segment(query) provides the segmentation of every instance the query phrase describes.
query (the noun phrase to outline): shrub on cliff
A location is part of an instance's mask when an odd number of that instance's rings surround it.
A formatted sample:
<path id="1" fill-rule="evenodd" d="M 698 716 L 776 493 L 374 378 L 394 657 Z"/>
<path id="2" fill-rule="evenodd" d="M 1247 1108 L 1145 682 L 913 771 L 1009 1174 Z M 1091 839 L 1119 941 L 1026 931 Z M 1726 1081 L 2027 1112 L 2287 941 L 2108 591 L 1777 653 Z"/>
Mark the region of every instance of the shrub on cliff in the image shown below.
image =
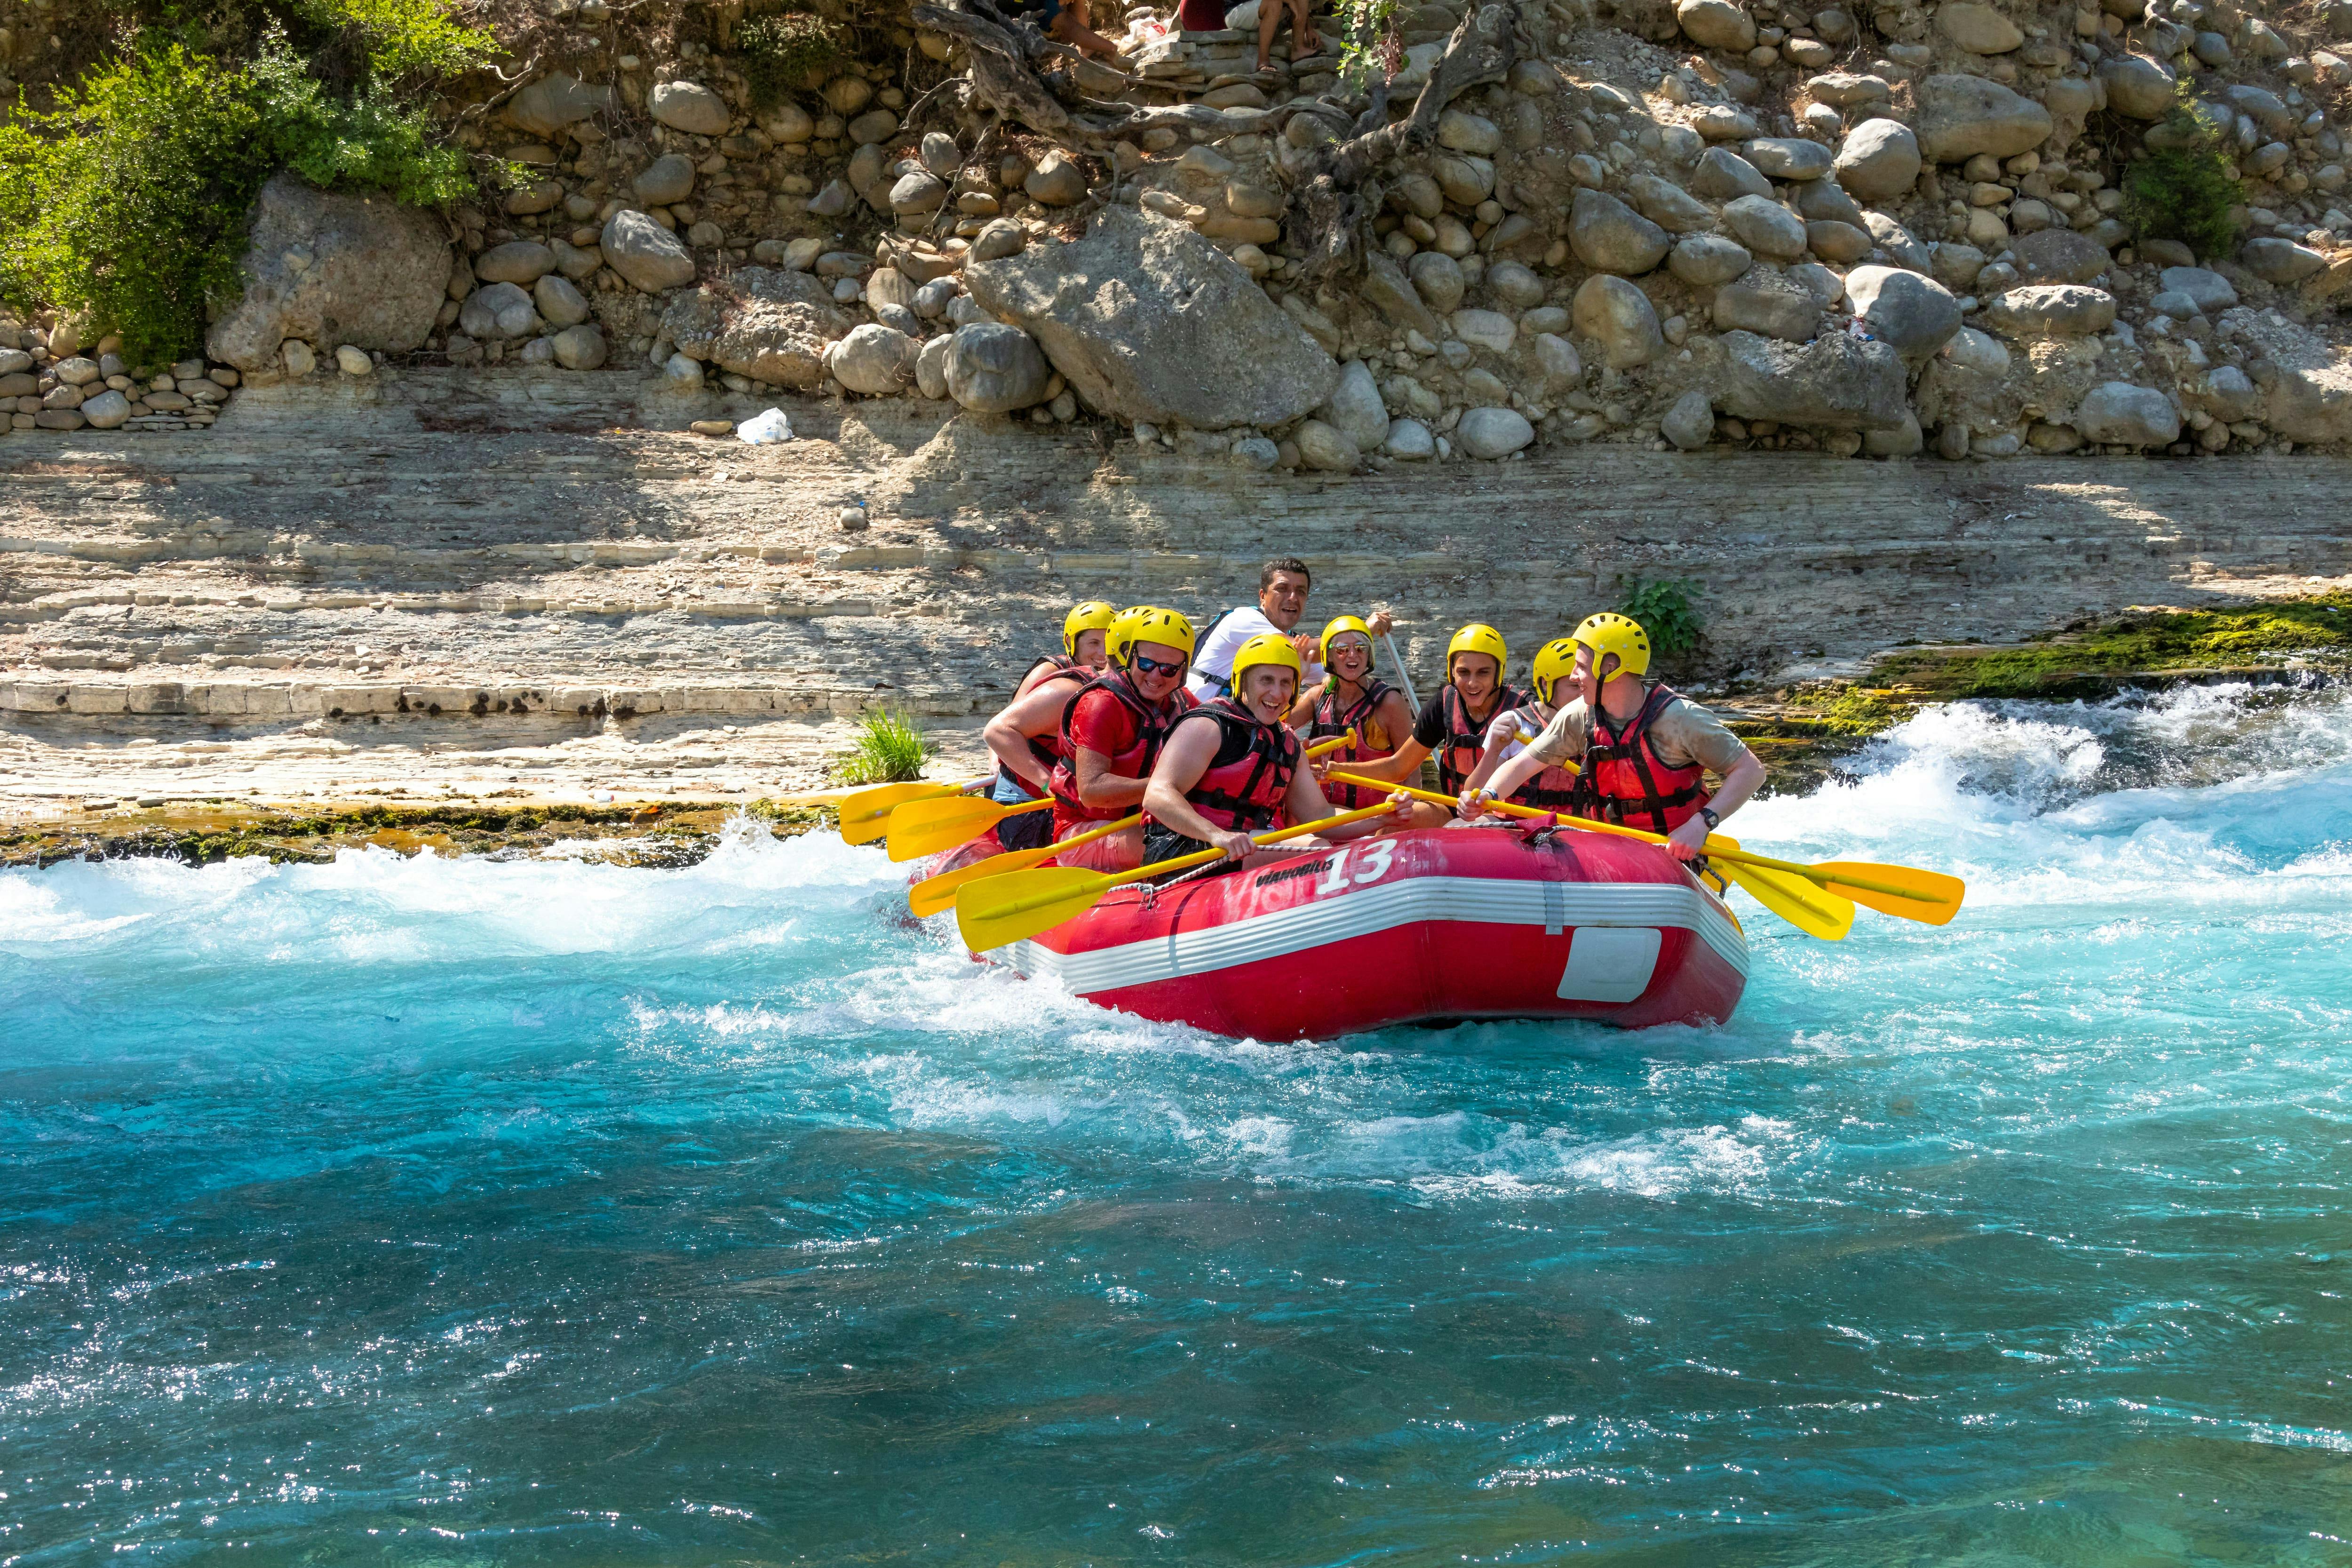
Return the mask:
<path id="1" fill-rule="evenodd" d="M 203 339 L 208 300 L 235 296 L 250 206 L 263 184 L 283 166 L 322 186 L 382 191 L 408 205 L 436 205 L 469 195 L 476 187 L 464 151 L 446 143 L 414 94 L 420 83 L 487 57 L 490 42 L 415 0 L 318 0 L 309 12 L 334 30 L 307 60 L 275 26 L 264 28 L 246 60 L 146 31 L 41 112 L 23 107 L 0 131 L 0 297 L 20 309 L 55 307 L 121 334 L 126 362 L 155 364 L 194 351 Z M 320 63 L 339 47 L 360 60 L 340 89 L 320 79 Z"/>
<path id="2" fill-rule="evenodd" d="M 809 88 L 845 56 L 843 31 L 826 18 L 804 12 L 788 11 L 758 16 L 736 28 L 735 43 L 743 59 L 746 80 L 757 107 L 771 107 L 793 89 Z"/>
<path id="3" fill-rule="evenodd" d="M 2244 201 L 2243 188 L 2229 150 L 2224 128 L 2195 97 L 2189 79 L 2183 79 L 2175 109 L 2146 135 L 2147 153 L 2126 169 L 2120 184 L 2125 197 L 2124 216 L 2142 237 L 2179 240 L 2201 258 L 2229 254 L 2235 245 L 2239 226 L 2231 211 Z"/>

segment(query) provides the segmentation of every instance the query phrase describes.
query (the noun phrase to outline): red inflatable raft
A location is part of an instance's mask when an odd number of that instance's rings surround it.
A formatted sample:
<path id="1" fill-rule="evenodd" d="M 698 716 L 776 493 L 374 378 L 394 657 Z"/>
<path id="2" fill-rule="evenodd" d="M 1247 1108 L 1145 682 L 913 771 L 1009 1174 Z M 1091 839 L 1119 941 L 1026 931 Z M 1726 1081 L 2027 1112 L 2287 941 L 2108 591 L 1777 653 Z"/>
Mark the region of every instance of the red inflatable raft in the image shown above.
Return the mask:
<path id="1" fill-rule="evenodd" d="M 1456 826 L 1382 836 L 1313 852 L 1262 851 L 1236 872 L 1157 887 L 1118 888 L 1082 918 L 986 956 L 1108 1008 L 1230 1036 L 1277 1040 L 1328 1037 L 1412 1022 L 1486 1018 L 1588 1018 L 1629 1027 L 1727 1021 L 1741 995 L 1749 963 L 1743 932 L 1720 898 L 1654 846 L 1600 835 Z M 992 833 L 922 868 L 932 875 L 998 851 Z"/>

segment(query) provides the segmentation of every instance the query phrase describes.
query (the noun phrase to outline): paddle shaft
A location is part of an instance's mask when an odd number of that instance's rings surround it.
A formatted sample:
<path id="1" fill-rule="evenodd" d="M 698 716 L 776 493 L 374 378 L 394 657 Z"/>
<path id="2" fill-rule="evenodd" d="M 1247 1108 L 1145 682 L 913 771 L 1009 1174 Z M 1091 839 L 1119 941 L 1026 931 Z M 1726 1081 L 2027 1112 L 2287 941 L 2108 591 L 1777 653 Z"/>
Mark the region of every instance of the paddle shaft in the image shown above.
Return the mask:
<path id="1" fill-rule="evenodd" d="M 1825 888 L 1833 884 L 1853 887 L 1918 902 L 1931 901 L 1919 899 L 1914 889 L 1848 875 L 1824 873 L 1812 867 L 1737 850 L 1717 848 L 1711 837 L 1704 853 L 1714 858 L 1794 874 Z M 1668 841 L 1664 837 L 1621 826 L 1559 816 L 1558 825 L 1580 831 L 1605 833 L 1664 846 Z M 1439 804 L 1459 804 L 1452 797 L 1400 785 L 1383 786 L 1377 781 L 1335 770 L 1325 776 L 1343 783 L 1402 789 L 1415 797 Z M 1556 814 L 1505 801 L 1488 800 L 1487 809 L 1528 818 L 1553 817 Z"/>
<path id="2" fill-rule="evenodd" d="M 1204 865 L 1228 857 L 1225 848 L 1210 848 L 1107 877 L 1097 890 L 1097 897 L 1119 886 Z M 1254 843 L 1263 846 L 1314 834 L 1321 830 L 1390 814 L 1391 807 L 1384 804 L 1251 836 Z M 1014 902 L 990 913 L 999 919 L 1049 906 L 1072 896 L 1066 889 Z"/>
<path id="3" fill-rule="evenodd" d="M 1400 687 L 1412 710 L 1417 713 L 1421 706 L 1408 672 L 1391 635 L 1384 633 L 1381 639 L 1398 676 Z"/>

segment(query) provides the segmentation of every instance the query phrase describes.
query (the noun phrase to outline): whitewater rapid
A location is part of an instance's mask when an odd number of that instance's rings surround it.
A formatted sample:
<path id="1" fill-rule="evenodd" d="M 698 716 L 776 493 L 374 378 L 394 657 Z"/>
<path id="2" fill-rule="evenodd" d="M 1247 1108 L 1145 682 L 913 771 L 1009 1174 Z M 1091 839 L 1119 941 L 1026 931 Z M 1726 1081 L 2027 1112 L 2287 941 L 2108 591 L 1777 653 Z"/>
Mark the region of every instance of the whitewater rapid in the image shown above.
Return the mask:
<path id="1" fill-rule="evenodd" d="M 344 854 L 330 866 L 109 862 L 0 878 L 0 1563 L 238 1549 L 284 1562 L 382 1551 L 571 1562 L 891 1558 L 1319 1563 L 1719 1554 L 1816 1563 L 2008 1552 L 2042 1562 L 2340 1561 L 2341 1356 L 2352 1257 L 2342 1246 L 2352 943 L 2352 705 L 2336 690 L 2220 686 L 2085 704 L 1962 704 L 1929 710 L 1870 746 L 1842 783 L 1749 805 L 1735 828 L 1748 847 L 1794 858 L 1895 859 L 1965 876 L 1968 906 L 1947 929 L 1864 916 L 1846 942 L 1817 943 L 1742 903 L 1756 964 L 1739 1015 L 1720 1029 L 1484 1024 L 1300 1042 L 1237 1042 L 1108 1014 L 966 958 L 946 923 L 905 918 L 902 869 L 822 834 L 777 842 L 749 822 L 693 868 Z"/>

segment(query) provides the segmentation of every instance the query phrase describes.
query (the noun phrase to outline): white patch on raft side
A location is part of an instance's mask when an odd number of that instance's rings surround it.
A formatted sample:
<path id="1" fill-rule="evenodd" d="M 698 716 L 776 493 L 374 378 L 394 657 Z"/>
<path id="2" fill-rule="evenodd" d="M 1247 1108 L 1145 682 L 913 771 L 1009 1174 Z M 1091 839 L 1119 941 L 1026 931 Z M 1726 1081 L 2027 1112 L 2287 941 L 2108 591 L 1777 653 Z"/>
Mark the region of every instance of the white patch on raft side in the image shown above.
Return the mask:
<path id="1" fill-rule="evenodd" d="M 1743 934 L 1721 908 L 1694 887 L 1650 883 L 1601 884 L 1451 877 L 1420 877 L 1382 883 L 1213 927 L 1186 931 L 1082 953 L 1064 954 L 1029 940 L 998 950 L 1003 962 L 1022 974 L 1052 978 L 1074 994 L 1084 995 L 1286 956 L 1408 924 L 1442 921 L 1534 926 L 1671 928 L 1693 931 L 1745 980 L 1750 965 Z"/>

